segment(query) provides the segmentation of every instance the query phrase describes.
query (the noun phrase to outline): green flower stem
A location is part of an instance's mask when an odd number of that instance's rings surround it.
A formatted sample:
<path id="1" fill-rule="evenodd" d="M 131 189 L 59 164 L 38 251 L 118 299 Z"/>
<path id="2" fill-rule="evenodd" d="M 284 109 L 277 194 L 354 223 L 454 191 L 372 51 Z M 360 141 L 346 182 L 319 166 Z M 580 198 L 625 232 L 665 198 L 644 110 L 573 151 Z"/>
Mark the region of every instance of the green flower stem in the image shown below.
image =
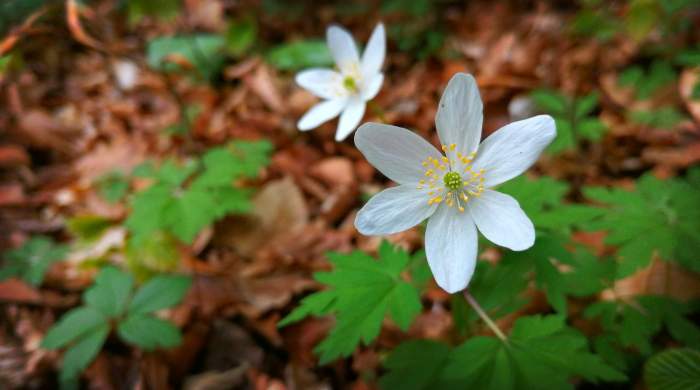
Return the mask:
<path id="1" fill-rule="evenodd" d="M 467 301 L 482 319 L 496 335 L 500 339 L 505 342 L 507 339 L 506 337 L 494 322 L 483 309 L 467 289 L 463 290 L 463 295 Z"/>

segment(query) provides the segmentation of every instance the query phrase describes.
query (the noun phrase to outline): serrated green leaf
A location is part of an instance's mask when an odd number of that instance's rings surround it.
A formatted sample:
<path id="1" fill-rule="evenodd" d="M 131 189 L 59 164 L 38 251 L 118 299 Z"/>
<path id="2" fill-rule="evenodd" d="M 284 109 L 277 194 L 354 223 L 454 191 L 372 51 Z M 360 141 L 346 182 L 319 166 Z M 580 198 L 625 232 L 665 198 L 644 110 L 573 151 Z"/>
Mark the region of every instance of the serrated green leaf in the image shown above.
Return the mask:
<path id="1" fill-rule="evenodd" d="M 534 388 L 539 389 L 571 389 L 570 377 L 581 376 L 590 381 L 620 381 L 625 379 L 624 375 L 606 364 L 598 357 L 588 351 L 586 339 L 574 329 L 565 326 L 562 316 L 539 317 L 521 317 L 517 320 L 509 338 L 506 342 L 491 337 L 473 337 L 459 347 L 451 349 L 439 343 L 424 341 L 412 341 L 401 345 L 390 354 L 386 364 L 389 372 L 379 380 L 383 388 L 440 389 L 467 388 L 501 390 Z"/>
<path id="2" fill-rule="evenodd" d="M 83 298 L 86 304 L 99 310 L 107 317 L 119 317 L 124 311 L 132 290 L 134 282 L 131 275 L 113 267 L 104 267 L 97 276 L 92 286 L 83 294 Z"/>
<path id="3" fill-rule="evenodd" d="M 191 285 L 191 278 L 180 275 L 159 275 L 150 280 L 137 291 L 129 305 L 128 310 L 129 314 L 139 314 L 148 313 L 171 307 L 177 304 L 181 301 Z"/>
<path id="4" fill-rule="evenodd" d="M 700 389 L 700 352 L 689 348 L 682 349 L 673 349 L 662 352 L 652 357 L 645 365 L 644 376 L 645 381 L 651 390 L 696 390 Z"/>
<path id="5" fill-rule="evenodd" d="M 156 180 L 150 187 L 134 195 L 131 203 L 132 211 L 125 224 L 133 234 L 133 240 L 137 247 L 161 230 L 175 236 L 184 242 L 190 243 L 201 230 L 219 218 L 232 212 L 247 212 L 250 208 L 250 190 L 234 186 L 235 181 L 244 177 L 254 177 L 269 160 L 271 144 L 265 141 L 235 141 L 223 147 L 214 148 L 204 154 L 201 160 L 195 160 L 183 166 L 167 160 L 159 168 L 145 167 L 139 173 Z"/>
<path id="6" fill-rule="evenodd" d="M 41 343 L 42 348 L 51 349 L 55 349 L 62 348 L 91 330 L 103 324 L 107 323 L 107 317 L 100 311 L 95 308 L 87 306 L 77 308 L 73 309 L 65 314 L 57 323 L 52 326 L 44 337 Z"/>
<path id="7" fill-rule="evenodd" d="M 24 242 L 24 244 L 18 248 L 9 251 L 4 254 L 5 262 L 0 270 L 0 281 L 12 277 L 17 277 L 22 279 L 33 286 L 39 286 L 43 281 L 45 274 L 53 263 L 64 259 L 68 253 L 68 246 L 55 244 L 53 240 L 45 236 L 35 236 Z"/>
<path id="8" fill-rule="evenodd" d="M 393 350 L 383 365 L 390 372 L 380 378 L 379 384 L 382 389 L 394 389 L 417 390 L 430 388 L 442 378 L 452 350 L 447 345 L 428 340 L 415 340 L 401 344 Z"/>
<path id="9" fill-rule="evenodd" d="M 78 342 L 66 350 L 63 359 L 60 377 L 61 382 L 65 382 L 77 379 L 80 374 L 95 358 L 101 349 L 109 333 L 110 327 L 106 322 L 92 329 L 81 337 Z"/>
<path id="10" fill-rule="evenodd" d="M 118 333 L 123 340 L 131 344 L 137 345 L 145 350 L 152 350 L 158 348 L 171 348 L 181 344 L 182 340 L 181 334 L 178 328 L 170 322 L 150 315 L 149 314 L 131 314 L 125 319 L 119 323 L 117 329 Z"/>
<path id="11" fill-rule="evenodd" d="M 410 258 L 405 252 L 386 243 L 382 243 L 378 260 L 358 251 L 348 254 L 332 253 L 328 255 L 335 268 L 332 272 L 317 273 L 315 277 L 318 281 L 328 286 L 328 290 L 313 294 L 302 301 L 302 306 L 294 311 L 281 322 L 281 326 L 297 321 L 308 315 L 335 314 L 337 321 L 330 334 L 315 348 L 323 365 L 336 358 L 349 355 L 360 342 L 371 343 L 377 336 L 385 317 L 388 313 L 399 327 L 405 330 L 422 309 L 419 295 L 415 287 L 402 279 L 400 275 L 408 266 Z"/>
<path id="12" fill-rule="evenodd" d="M 696 206 L 700 200 L 697 189 L 679 179 L 660 180 L 647 173 L 639 179 L 635 191 L 628 191 L 617 188 L 606 189 L 600 188 L 585 188 L 584 193 L 589 198 L 608 205 L 607 212 L 595 219 L 584 224 L 588 230 L 607 230 L 606 243 L 618 246 L 618 256 L 620 263 L 618 271 L 619 277 L 624 277 L 649 264 L 653 255 L 658 254 L 663 260 L 676 260 L 691 267 L 696 263 L 692 254 L 700 251 L 700 237 L 687 234 L 700 228 L 700 212 Z"/>
<path id="13" fill-rule="evenodd" d="M 626 348 L 633 347 L 643 355 L 649 355 L 653 352 L 652 338 L 665 326 L 674 338 L 696 348 L 700 342 L 700 328 L 684 317 L 693 310 L 690 306 L 677 302 L 665 297 L 655 296 L 639 296 L 634 301 L 626 302 L 605 301 L 595 303 L 586 308 L 584 316 L 588 318 L 597 318 L 607 334 L 613 337 L 612 341 L 620 348 Z"/>

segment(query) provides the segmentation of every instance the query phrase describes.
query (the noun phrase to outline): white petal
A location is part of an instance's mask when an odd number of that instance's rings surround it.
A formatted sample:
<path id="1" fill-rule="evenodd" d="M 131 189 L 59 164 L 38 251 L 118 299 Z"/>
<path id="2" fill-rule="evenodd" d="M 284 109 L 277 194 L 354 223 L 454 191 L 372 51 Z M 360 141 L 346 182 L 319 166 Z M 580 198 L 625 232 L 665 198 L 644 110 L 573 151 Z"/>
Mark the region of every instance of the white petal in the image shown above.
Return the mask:
<path id="1" fill-rule="evenodd" d="M 333 99 L 347 94 L 347 89 L 342 86 L 342 75 L 335 71 L 328 69 L 308 69 L 297 74 L 295 80 L 297 84 L 318 97 L 325 99 Z"/>
<path id="2" fill-rule="evenodd" d="M 502 183 L 522 173 L 535 163 L 544 148 L 552 142 L 556 135 L 555 121 L 549 115 L 540 115 L 528 119 L 519 121 L 506 125 L 489 136 L 479 147 L 478 154 L 472 166 L 476 169 L 484 169 L 485 187 L 489 188 Z"/>
<path id="3" fill-rule="evenodd" d="M 470 74 L 457 73 L 450 80 L 440 100 L 435 122 L 441 142 L 445 145 L 456 144 L 456 151 L 466 155 L 476 151 L 481 137 L 483 117 L 483 106 L 475 80 Z"/>
<path id="4" fill-rule="evenodd" d="M 406 129 L 389 125 L 373 123 L 365 123 L 357 131 L 354 138 L 356 146 L 370 163 L 387 177 L 398 183 L 416 185 L 424 176 L 425 170 L 421 164 L 428 156 L 439 160 L 442 156 L 431 144 L 416 134 Z"/>
<path id="5" fill-rule="evenodd" d="M 375 28 L 362 55 L 361 66 L 362 75 L 366 78 L 371 77 L 380 72 L 385 58 L 386 44 L 385 30 L 383 24 L 379 23 Z"/>
<path id="6" fill-rule="evenodd" d="M 373 99 L 378 93 L 382 85 L 384 77 L 380 72 L 369 79 L 365 79 L 364 84 L 361 90 L 361 94 L 362 98 L 366 101 Z"/>
<path id="7" fill-rule="evenodd" d="M 317 127 L 321 124 L 337 116 L 344 108 L 347 102 L 345 99 L 335 99 L 321 102 L 315 105 L 301 117 L 297 125 L 300 131 L 304 131 L 312 129 Z"/>
<path id="8" fill-rule="evenodd" d="M 384 190 L 371 198 L 368 202 L 358 213 L 355 220 L 355 225 L 359 232 L 366 235 L 382 235 L 391 234 L 403 231 L 415 226 L 434 213 L 438 204 L 428 205 L 429 197 L 425 192 L 418 190 L 413 185 L 402 185 Z"/>
<path id="9" fill-rule="evenodd" d="M 328 46 L 338 68 L 344 71 L 353 67 L 359 65 L 359 56 L 356 44 L 351 34 L 343 28 L 336 25 L 328 27 L 326 36 Z"/>
<path id="10" fill-rule="evenodd" d="M 336 133 L 335 140 L 338 141 L 342 141 L 355 130 L 364 115 L 366 103 L 358 97 L 354 97 L 348 101 L 347 107 L 346 107 L 341 115 Z"/>
<path id="11" fill-rule="evenodd" d="M 466 288 L 474 272 L 476 261 L 478 242 L 476 228 L 468 212 L 459 213 L 455 208 L 449 208 L 446 204 L 442 203 L 428 221 L 425 237 L 425 247 L 427 259 L 431 270 L 438 285 L 450 294 Z"/>
<path id="12" fill-rule="evenodd" d="M 498 245 L 517 251 L 528 249 L 534 244 L 535 236 L 535 230 L 531 221 L 520 207 L 518 202 L 511 196 L 492 190 L 485 190 L 479 198 L 473 197 L 468 203 L 468 208 L 477 227 L 486 238 Z"/>

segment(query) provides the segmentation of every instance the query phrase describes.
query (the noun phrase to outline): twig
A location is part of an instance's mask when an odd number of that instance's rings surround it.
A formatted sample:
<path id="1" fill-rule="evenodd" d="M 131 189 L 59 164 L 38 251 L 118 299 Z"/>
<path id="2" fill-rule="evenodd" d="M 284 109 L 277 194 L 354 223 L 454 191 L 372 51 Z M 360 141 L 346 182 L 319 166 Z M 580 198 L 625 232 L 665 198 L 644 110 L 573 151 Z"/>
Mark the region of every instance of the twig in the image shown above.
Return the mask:
<path id="1" fill-rule="evenodd" d="M 14 46 L 21 36 L 21 35 L 29 30 L 34 22 L 46 12 L 47 7 L 43 7 L 38 10 L 29 16 L 22 24 L 11 31 L 5 38 L 0 41 L 0 57 L 6 53 Z"/>
<path id="2" fill-rule="evenodd" d="M 463 295 L 467 301 L 482 319 L 496 335 L 500 339 L 505 342 L 507 339 L 506 337 L 494 322 L 483 309 L 467 289 L 463 290 Z"/>

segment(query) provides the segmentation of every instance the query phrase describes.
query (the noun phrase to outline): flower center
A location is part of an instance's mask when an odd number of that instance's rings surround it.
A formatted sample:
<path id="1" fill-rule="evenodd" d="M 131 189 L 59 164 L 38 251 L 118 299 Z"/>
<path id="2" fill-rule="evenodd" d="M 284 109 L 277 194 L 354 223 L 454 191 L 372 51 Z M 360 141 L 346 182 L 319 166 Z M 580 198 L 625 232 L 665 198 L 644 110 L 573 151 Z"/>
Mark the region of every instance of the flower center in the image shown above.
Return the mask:
<path id="1" fill-rule="evenodd" d="M 443 178 L 444 183 L 446 188 L 450 189 L 451 190 L 457 190 L 462 187 L 462 180 L 460 174 L 456 172 L 450 172 L 446 173 Z"/>
<path id="2" fill-rule="evenodd" d="M 346 76 L 343 81 L 343 85 L 348 91 L 352 92 L 356 92 L 357 90 L 357 83 L 355 79 L 351 76 Z"/>
<path id="3" fill-rule="evenodd" d="M 475 152 L 467 156 L 455 151 L 456 144 L 442 145 L 442 149 L 449 157 L 444 156 L 439 159 L 428 157 L 422 163 L 425 170 L 425 179 L 420 180 L 417 189 L 426 189 L 428 197 L 428 205 L 445 202 L 448 207 L 455 207 L 461 212 L 465 211 L 464 205 L 473 197 L 479 197 L 484 189 L 483 169 L 476 171 L 472 168 L 472 162 L 475 157 Z"/>

